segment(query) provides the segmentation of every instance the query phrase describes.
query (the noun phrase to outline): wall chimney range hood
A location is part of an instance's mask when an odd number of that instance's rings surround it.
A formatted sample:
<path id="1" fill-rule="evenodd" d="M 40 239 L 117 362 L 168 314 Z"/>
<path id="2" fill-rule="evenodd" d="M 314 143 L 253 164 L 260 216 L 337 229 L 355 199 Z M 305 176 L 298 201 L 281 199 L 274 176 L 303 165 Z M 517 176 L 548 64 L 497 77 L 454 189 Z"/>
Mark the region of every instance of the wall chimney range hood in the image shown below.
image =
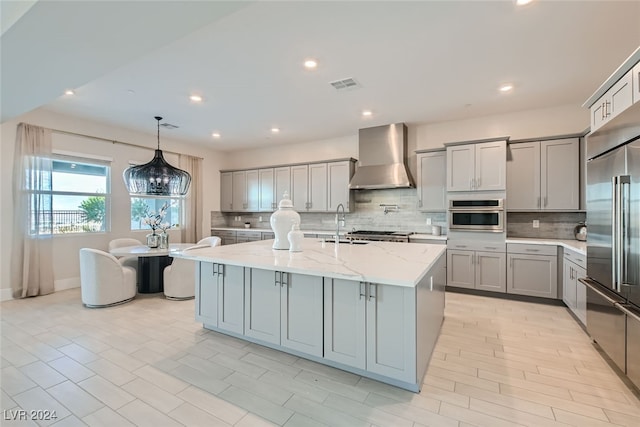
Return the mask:
<path id="1" fill-rule="evenodd" d="M 413 188 L 414 184 L 407 166 L 407 126 L 403 123 L 397 123 L 388 125 L 359 129 L 359 162 L 355 173 L 349 184 L 349 189 L 380 189 L 403 188 Z"/>

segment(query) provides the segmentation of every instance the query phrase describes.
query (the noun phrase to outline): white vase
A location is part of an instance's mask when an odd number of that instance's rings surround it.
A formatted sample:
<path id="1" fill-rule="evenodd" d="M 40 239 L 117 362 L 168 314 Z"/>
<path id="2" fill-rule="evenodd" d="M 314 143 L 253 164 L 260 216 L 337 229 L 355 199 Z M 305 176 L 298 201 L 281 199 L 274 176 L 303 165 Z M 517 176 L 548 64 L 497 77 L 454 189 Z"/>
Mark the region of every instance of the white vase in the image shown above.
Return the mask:
<path id="1" fill-rule="evenodd" d="M 294 224 L 291 229 L 288 233 L 287 237 L 290 245 L 289 250 L 291 252 L 302 252 L 302 244 L 304 237 L 304 233 L 300 229 L 298 224 Z"/>
<path id="2" fill-rule="evenodd" d="M 293 209 L 293 205 L 289 197 L 288 192 L 285 192 L 281 201 L 280 199 L 278 210 L 273 213 L 270 218 L 270 224 L 275 236 L 272 248 L 280 250 L 288 250 L 290 246 L 287 236 L 288 233 L 292 228 L 294 224 L 300 225 L 300 215 Z"/>

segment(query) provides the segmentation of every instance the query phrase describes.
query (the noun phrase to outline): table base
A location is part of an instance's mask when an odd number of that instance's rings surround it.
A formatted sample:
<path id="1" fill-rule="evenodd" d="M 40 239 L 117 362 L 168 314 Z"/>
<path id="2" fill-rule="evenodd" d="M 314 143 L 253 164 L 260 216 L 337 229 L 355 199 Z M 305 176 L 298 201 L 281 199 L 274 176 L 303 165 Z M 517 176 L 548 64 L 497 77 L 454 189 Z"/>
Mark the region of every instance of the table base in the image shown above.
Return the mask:
<path id="1" fill-rule="evenodd" d="M 172 263 L 173 258 L 169 256 L 160 256 L 142 257 L 138 257 L 138 268 L 137 272 L 138 292 L 141 293 L 156 293 L 163 292 L 164 289 L 163 284 L 164 268 Z"/>

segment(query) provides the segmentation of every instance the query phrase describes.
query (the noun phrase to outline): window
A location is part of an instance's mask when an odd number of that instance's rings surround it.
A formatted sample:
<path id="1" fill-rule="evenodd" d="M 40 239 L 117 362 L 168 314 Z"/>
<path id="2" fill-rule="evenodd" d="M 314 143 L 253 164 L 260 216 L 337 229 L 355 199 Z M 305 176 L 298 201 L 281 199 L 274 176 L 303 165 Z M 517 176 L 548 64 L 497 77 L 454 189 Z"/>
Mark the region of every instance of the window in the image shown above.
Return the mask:
<path id="1" fill-rule="evenodd" d="M 181 198 L 163 198 L 143 197 L 137 196 L 131 198 L 131 230 L 150 230 L 150 226 L 145 223 L 145 219 L 152 215 L 157 215 L 166 203 L 166 209 L 164 212 L 164 216 L 161 221 L 164 224 L 168 224 L 172 228 L 179 228 L 182 203 Z"/>
<path id="2" fill-rule="evenodd" d="M 107 232 L 109 199 L 109 179 L 110 167 L 106 164 L 85 159 L 78 159 L 66 157 L 53 157 L 51 165 L 51 206 L 40 214 L 42 218 L 37 222 L 42 225 L 50 222 L 53 234 L 102 232 Z"/>

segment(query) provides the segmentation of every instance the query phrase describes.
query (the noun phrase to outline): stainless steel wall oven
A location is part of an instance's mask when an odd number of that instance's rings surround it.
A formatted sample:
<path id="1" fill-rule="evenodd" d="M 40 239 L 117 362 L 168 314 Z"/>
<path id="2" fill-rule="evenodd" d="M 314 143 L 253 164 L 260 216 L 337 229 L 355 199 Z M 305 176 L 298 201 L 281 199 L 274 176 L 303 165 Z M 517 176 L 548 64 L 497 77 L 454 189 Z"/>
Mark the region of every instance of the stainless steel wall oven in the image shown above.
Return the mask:
<path id="1" fill-rule="evenodd" d="M 448 217 L 449 221 L 449 229 L 455 231 L 477 231 L 500 232 L 504 232 L 504 199 L 492 199 L 476 200 L 458 199 L 449 201 Z"/>

